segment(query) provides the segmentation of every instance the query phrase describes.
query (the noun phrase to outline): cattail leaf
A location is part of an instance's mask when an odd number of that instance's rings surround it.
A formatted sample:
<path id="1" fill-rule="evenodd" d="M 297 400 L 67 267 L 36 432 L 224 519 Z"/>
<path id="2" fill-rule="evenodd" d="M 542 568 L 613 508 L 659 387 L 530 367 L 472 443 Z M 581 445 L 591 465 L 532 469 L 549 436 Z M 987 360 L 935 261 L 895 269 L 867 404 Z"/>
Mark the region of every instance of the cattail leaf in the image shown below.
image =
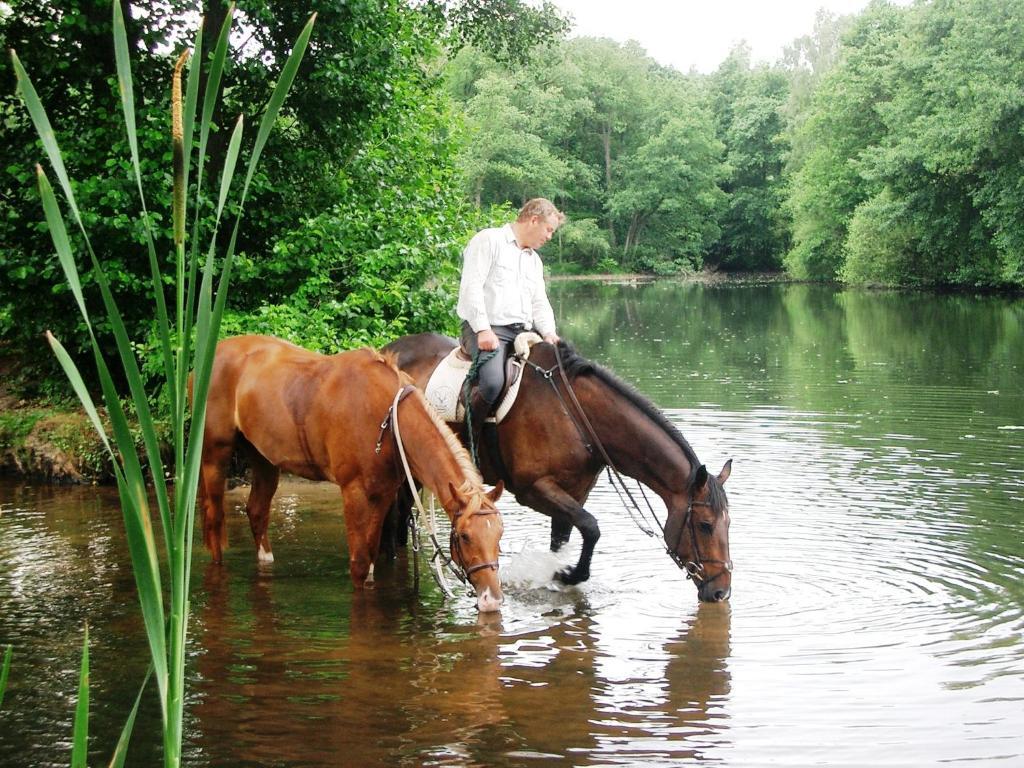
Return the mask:
<path id="1" fill-rule="evenodd" d="M 45 216 L 56 251 L 65 277 L 86 324 L 91 327 L 80 280 L 63 217 L 48 179 L 41 165 L 36 165 L 37 180 Z"/>
<path id="2" fill-rule="evenodd" d="M 88 645 L 89 639 L 88 624 L 86 624 L 82 649 L 82 656 L 80 668 L 78 697 L 73 724 L 73 737 L 71 763 L 71 768 L 87 768 L 87 756 L 89 721 L 89 662 Z"/>
<path id="3" fill-rule="evenodd" d="M 89 419 L 100 438 L 112 461 L 116 464 L 116 455 L 111 445 L 94 403 L 77 368 L 63 346 L 50 332 L 46 331 L 45 336 L 57 359 L 80 401 Z"/>
<path id="4" fill-rule="evenodd" d="M 144 195 L 134 107 L 133 85 L 126 29 L 120 2 L 113 2 L 113 20 L 112 18 L 116 68 L 124 122 L 140 201 L 141 213 L 148 254 L 156 312 L 157 328 L 163 353 L 164 373 L 169 389 L 173 392 L 175 381 L 172 364 L 173 360 L 170 354 L 169 319 L 163 292 L 163 283 L 156 254 L 153 232 Z"/>
<path id="5" fill-rule="evenodd" d="M 36 91 L 15 52 L 11 50 L 11 56 L 17 79 L 19 89 L 48 158 L 68 201 L 69 206 L 76 222 L 84 232 L 82 221 L 54 132 Z"/>
<path id="6" fill-rule="evenodd" d="M 219 224 L 229 191 L 239 153 L 244 123 L 243 116 L 239 115 L 232 133 L 227 152 L 221 179 L 216 219 Z"/>
<path id="7" fill-rule="evenodd" d="M 221 81 L 227 56 L 229 38 L 235 7 L 233 2 L 228 8 L 209 66 L 202 115 L 200 123 L 200 141 L 198 159 L 197 184 L 197 205 L 199 193 L 198 187 L 202 185 L 202 172 L 204 164 L 209 133 L 211 128 L 214 109 L 219 95 Z"/>
<path id="8" fill-rule="evenodd" d="M 170 514 L 169 498 L 164 477 L 164 468 L 157 431 L 154 423 L 144 383 L 123 319 L 114 299 L 104 271 L 93 256 L 93 268 L 114 336 L 129 388 L 152 477 L 166 544 L 170 552 L 173 523 Z M 139 481 L 144 487 L 145 481 L 132 436 L 119 399 L 114 392 L 112 404 L 110 394 L 105 391 L 105 397 L 126 472 L 130 478 L 138 474 Z M 94 342 L 94 351 L 101 378 L 110 377 L 98 348 Z M 118 434 L 115 416 L 123 418 L 124 431 Z"/>
<path id="9" fill-rule="evenodd" d="M 243 202 L 260 156 L 295 77 L 307 46 L 316 17 L 315 12 L 307 22 L 295 43 L 291 53 L 285 63 L 280 76 L 263 115 L 249 164 L 242 195 Z"/>
<path id="10" fill-rule="evenodd" d="M 0 706 L 1 708 L 6 688 L 13 652 L 13 645 L 8 645 L 5 652 L 3 664 L 0 667 Z"/>
<path id="11" fill-rule="evenodd" d="M 133 706 L 123 728 L 108 768 L 123 768 L 131 736 L 143 693 L 153 672 L 153 667 L 151 663 L 141 686 Z"/>
<path id="12" fill-rule="evenodd" d="M 115 59 L 119 91 L 121 99 L 125 127 L 133 164 L 136 168 L 140 165 L 135 114 L 134 107 L 133 84 L 131 73 L 129 50 L 125 25 L 120 2 L 113 2 L 113 30 Z"/>

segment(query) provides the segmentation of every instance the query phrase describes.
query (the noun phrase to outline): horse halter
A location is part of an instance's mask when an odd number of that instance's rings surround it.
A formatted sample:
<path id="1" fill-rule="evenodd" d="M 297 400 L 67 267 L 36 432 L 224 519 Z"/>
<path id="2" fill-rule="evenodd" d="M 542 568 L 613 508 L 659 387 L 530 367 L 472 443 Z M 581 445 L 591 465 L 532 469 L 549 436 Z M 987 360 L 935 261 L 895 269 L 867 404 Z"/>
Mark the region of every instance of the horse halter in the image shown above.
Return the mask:
<path id="1" fill-rule="evenodd" d="M 693 580 L 698 587 L 705 583 L 718 577 L 723 572 L 731 573 L 733 569 L 733 561 L 701 557 L 693 513 L 693 507 L 698 506 L 712 507 L 712 503 L 705 501 L 698 501 L 691 498 L 688 503 L 674 546 L 667 549 L 668 554 L 678 567 L 687 572 L 687 579 Z M 685 530 L 689 529 L 693 551 L 693 559 L 686 561 L 678 552 Z M 705 563 L 722 565 L 722 571 L 709 579 L 704 568 Z"/>
<path id="2" fill-rule="evenodd" d="M 498 560 L 480 563 L 467 567 L 463 564 L 465 560 L 461 545 L 461 537 L 456 529 L 456 524 L 462 513 L 457 513 L 452 523 L 449 548 L 451 555 L 450 561 L 461 569 L 461 574 L 456 574 L 466 577 L 461 579 L 465 583 L 471 575 L 481 570 L 488 569 L 498 571 L 500 566 Z M 499 510 L 495 509 L 483 509 L 470 513 L 470 516 L 494 515 L 499 514 Z M 457 557 L 459 563 L 455 562 Z"/>

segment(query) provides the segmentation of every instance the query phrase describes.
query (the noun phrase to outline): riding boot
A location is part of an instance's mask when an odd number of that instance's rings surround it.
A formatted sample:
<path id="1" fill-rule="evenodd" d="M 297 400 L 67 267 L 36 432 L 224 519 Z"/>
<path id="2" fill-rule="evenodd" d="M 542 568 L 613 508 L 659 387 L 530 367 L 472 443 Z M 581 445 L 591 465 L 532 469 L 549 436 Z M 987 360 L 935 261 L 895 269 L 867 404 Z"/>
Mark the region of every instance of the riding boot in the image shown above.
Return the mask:
<path id="1" fill-rule="evenodd" d="M 468 445 L 471 455 L 478 466 L 480 465 L 480 457 L 482 450 L 483 429 L 486 420 L 491 414 L 492 406 L 475 387 L 472 393 L 469 407 L 466 414 Z"/>

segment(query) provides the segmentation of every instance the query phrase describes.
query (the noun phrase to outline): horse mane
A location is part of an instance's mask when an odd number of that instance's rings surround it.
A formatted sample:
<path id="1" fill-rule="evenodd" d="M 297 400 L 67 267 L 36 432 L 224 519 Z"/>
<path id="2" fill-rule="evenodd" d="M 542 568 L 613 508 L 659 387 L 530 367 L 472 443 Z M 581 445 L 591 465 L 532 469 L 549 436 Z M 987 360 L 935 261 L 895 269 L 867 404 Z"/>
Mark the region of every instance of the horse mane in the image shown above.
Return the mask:
<path id="1" fill-rule="evenodd" d="M 564 341 L 559 341 L 558 348 L 566 374 L 571 380 L 579 376 L 593 376 L 606 385 L 629 402 L 661 428 L 683 452 L 691 466 L 691 484 L 695 474 L 701 463 L 695 452 L 679 430 L 654 404 L 634 387 L 623 380 L 606 368 L 585 358 L 577 352 L 573 346 Z M 712 486 L 717 488 L 717 482 Z"/>
<path id="2" fill-rule="evenodd" d="M 483 479 L 478 469 L 459 439 L 439 415 L 436 410 L 417 388 L 414 396 L 418 397 L 426 412 L 455 458 L 465 478 L 464 483 L 456 490 L 472 499 L 483 495 Z M 394 371 L 398 377 L 400 385 L 413 384 L 413 379 L 398 367 L 398 354 L 392 351 L 371 350 L 375 355 L 377 360 Z"/>

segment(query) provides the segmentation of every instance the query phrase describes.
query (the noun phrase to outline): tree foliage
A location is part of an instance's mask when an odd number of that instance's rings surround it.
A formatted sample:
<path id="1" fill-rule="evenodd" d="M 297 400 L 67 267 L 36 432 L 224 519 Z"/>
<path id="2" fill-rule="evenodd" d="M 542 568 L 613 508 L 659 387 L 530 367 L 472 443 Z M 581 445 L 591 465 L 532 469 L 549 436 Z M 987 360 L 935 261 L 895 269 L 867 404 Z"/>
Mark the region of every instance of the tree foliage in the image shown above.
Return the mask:
<path id="1" fill-rule="evenodd" d="M 950 0 L 903 9 L 876 3 L 857 18 L 843 43 L 843 57 L 815 94 L 801 140 L 813 147 L 795 173 L 789 202 L 794 218 L 794 245 L 786 264 L 797 274 L 813 277 L 839 277 L 845 281 L 893 284 L 983 286 L 1022 284 L 1023 232 L 1017 212 L 1022 204 L 1022 179 L 1024 95 L 1019 86 L 1024 70 L 1024 9 L 1019 4 L 982 0 Z"/>
<path id="2" fill-rule="evenodd" d="M 450 312 L 441 311 L 463 235 L 481 216 L 464 203 L 454 176 L 453 122 L 436 68 L 445 29 L 437 14 L 400 0 L 332 0 L 318 5 L 318 27 L 296 84 L 251 186 L 248 225 L 238 240 L 231 320 L 235 329 L 259 327 L 323 349 L 388 340 L 394 332 L 449 324 Z M 82 208 L 92 212 L 86 224 L 104 246 L 99 256 L 133 337 L 143 336 L 153 319 L 141 288 L 149 272 L 139 221 L 121 212 L 137 209 L 123 128 L 118 120 L 109 29 L 109 0 L 63 0 L 59 3 L 13 0 L 0 25 L 5 46 L 16 46 L 34 73 L 59 135 Z M 36 139 L 12 87 L 0 95 L 3 217 L 0 226 L 0 335 L 17 349 L 32 349 L 47 328 L 80 349 L 86 336 L 71 312 L 43 226 L 32 182 Z M 168 210 L 170 137 L 162 105 L 173 59 L 202 12 L 207 18 L 207 49 L 227 7 L 219 1 L 169 0 L 136 7 L 122 0 L 129 19 L 145 189 L 153 211 Z M 246 0 L 237 14 L 244 34 L 232 38 L 224 108 L 216 114 L 206 173 L 218 176 L 230 126 L 240 114 L 250 119 L 267 98 L 292 41 L 305 20 L 306 6 L 280 0 Z M 83 268 L 85 291 L 97 290 L 91 273 Z M 14 84 L 7 63 L 0 64 L 0 77 Z M 151 214 L 164 230 L 171 224 Z M 199 200 L 205 214 L 211 201 Z"/>
<path id="3" fill-rule="evenodd" d="M 790 82 L 781 68 L 751 67 L 748 49 L 741 46 L 735 49 L 709 80 L 707 86 L 719 136 L 726 148 L 726 175 L 721 185 L 727 199 L 720 223 L 721 233 L 713 249 L 713 260 L 727 268 L 743 270 L 778 269 L 789 244 L 789 225 L 782 204 L 785 197 L 785 168 L 789 146 L 785 108 L 790 94 Z"/>
<path id="4" fill-rule="evenodd" d="M 527 65 L 510 69 L 474 50 L 463 50 L 447 69 L 451 92 L 462 107 L 467 139 L 459 154 L 466 192 L 477 204 L 516 203 L 534 195 L 553 197 L 580 225 L 571 224 L 557 246 L 559 268 L 570 271 L 602 265 L 669 273 L 700 266 L 710 244 L 718 237 L 717 217 L 724 198 L 717 184 L 722 173 L 722 145 L 716 138 L 712 119 L 692 81 L 677 73 L 660 67 L 637 46 L 587 38 L 571 40 L 538 53 Z"/>
<path id="5" fill-rule="evenodd" d="M 553 4 L 514 0 L 329 0 L 318 4 L 317 32 L 251 189 L 248 227 L 240 237 L 229 327 L 277 333 L 317 348 L 335 349 L 425 328 L 450 328 L 458 256 L 468 233 L 537 194 L 550 197 L 569 214 L 569 223 L 548 247 L 555 268 L 569 272 L 614 268 L 669 274 L 710 265 L 736 270 L 784 268 L 795 277 L 863 283 L 996 287 L 1024 285 L 1024 90 L 1024 5 L 993 0 L 941 0 L 904 7 L 877 0 L 853 17 L 819 14 L 812 34 L 795 40 L 777 65 L 755 64 L 742 44 L 711 75 L 683 74 L 656 64 L 637 44 L 589 38 L 564 39 L 569 20 Z M 97 242 L 105 244 L 99 257 L 134 337 L 152 321 L 141 289 L 149 271 L 139 220 L 121 213 L 136 208 L 126 143 L 118 120 L 108 24 L 110 0 L 11 0 L 0 8 L 0 35 L 36 75 Z M 13 78 L 5 58 L 0 75 L 10 86 L 0 93 L 0 201 L 0 337 L 17 349 L 32 349 L 47 327 L 80 349 L 85 337 L 69 306 L 44 231 L 32 182 L 38 142 L 13 90 Z M 129 18 L 145 189 L 153 211 L 168 210 L 170 142 L 162 107 L 172 58 L 203 13 L 216 30 L 227 6 L 220 0 L 158 0 L 145 6 L 118 0 Z M 223 110 L 216 114 L 206 173 L 217 178 L 231 123 L 264 103 L 307 8 L 285 0 L 241 0 Z M 82 269 L 86 294 L 98 290 L 88 269 Z M 190 201 L 208 218 L 211 200 Z"/>

